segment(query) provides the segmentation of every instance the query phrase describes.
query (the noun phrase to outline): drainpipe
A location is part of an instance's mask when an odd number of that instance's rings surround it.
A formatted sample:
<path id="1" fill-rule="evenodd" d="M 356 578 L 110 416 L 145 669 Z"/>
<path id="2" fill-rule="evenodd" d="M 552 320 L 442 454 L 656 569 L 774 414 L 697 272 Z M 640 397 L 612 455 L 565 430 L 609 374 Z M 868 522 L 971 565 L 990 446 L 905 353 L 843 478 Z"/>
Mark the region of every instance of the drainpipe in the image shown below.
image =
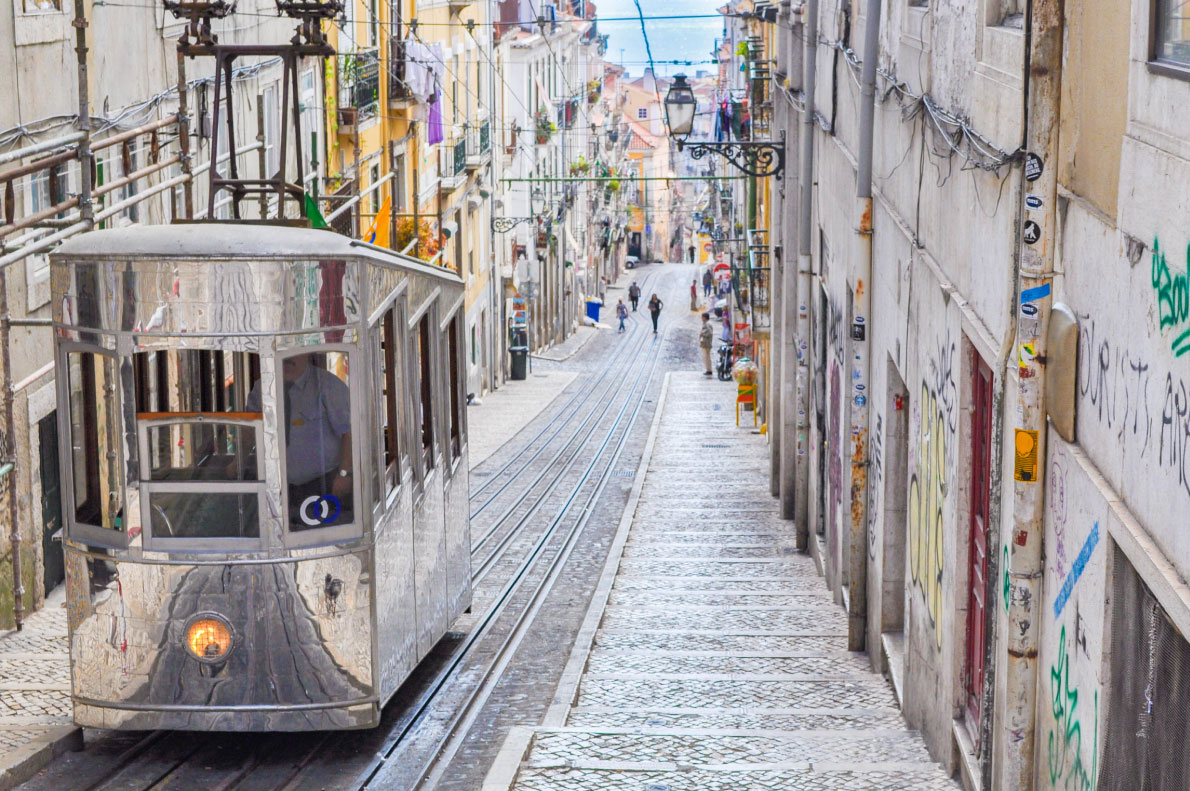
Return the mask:
<path id="1" fill-rule="evenodd" d="M 798 202 L 797 341 L 797 404 L 795 524 L 797 549 L 805 551 L 809 545 L 808 505 L 809 497 L 808 487 L 810 458 L 809 449 L 809 367 L 809 341 L 810 337 L 809 306 L 812 297 L 811 284 L 812 261 L 811 257 L 814 135 L 815 131 L 816 55 L 818 32 L 819 0 L 807 0 L 804 30 L 804 74 L 803 93 L 805 105 L 803 109 L 800 168 L 800 192 Z"/>
<path id="2" fill-rule="evenodd" d="M 1049 318 L 1057 228 L 1055 202 L 1062 59 L 1062 0 L 1029 0 L 1026 9 L 1026 61 L 1024 71 L 1024 148 L 1027 152 L 1019 206 L 1018 270 L 1017 341 L 1017 412 L 1011 444 L 1015 455 L 1013 489 L 1013 525 L 1008 539 L 1010 584 L 1007 634 L 1005 736 L 1001 741 L 1003 786 L 1028 791 L 1033 788 L 1036 705 L 1044 527 L 1044 481 L 1046 441 L 1045 387 L 1045 337 Z"/>
<path id="3" fill-rule="evenodd" d="M 851 462 L 851 513 L 848 563 L 849 597 L 848 602 L 849 650 L 863 650 L 867 610 L 867 499 L 868 441 L 870 398 L 869 348 L 871 327 L 871 291 L 873 264 L 872 173 L 876 71 L 878 58 L 881 0 L 866 0 L 862 62 L 859 142 L 857 172 L 857 190 L 861 252 L 854 274 L 852 293 L 850 426 L 852 439 Z"/>

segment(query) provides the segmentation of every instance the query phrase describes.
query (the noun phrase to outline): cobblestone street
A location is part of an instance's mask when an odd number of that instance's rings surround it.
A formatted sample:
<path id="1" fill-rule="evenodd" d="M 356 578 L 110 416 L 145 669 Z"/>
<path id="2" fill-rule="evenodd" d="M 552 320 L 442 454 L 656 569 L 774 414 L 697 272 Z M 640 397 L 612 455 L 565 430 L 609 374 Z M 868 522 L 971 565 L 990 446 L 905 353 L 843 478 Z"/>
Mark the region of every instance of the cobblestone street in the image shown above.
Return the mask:
<path id="1" fill-rule="evenodd" d="M 483 791 L 537 791 L 628 788 L 661 791 L 728 789 L 952 789 L 957 787 L 929 757 L 919 735 L 906 729 L 889 683 L 870 671 L 864 655 L 846 652 L 846 615 L 833 601 L 809 556 L 796 554 L 791 523 L 781 520 L 767 490 L 767 455 L 763 437 L 735 424 L 733 389 L 694 374 L 673 373 L 651 437 L 651 455 L 634 510 L 631 502 L 553 705 L 541 727 L 514 729 L 487 779 Z"/>

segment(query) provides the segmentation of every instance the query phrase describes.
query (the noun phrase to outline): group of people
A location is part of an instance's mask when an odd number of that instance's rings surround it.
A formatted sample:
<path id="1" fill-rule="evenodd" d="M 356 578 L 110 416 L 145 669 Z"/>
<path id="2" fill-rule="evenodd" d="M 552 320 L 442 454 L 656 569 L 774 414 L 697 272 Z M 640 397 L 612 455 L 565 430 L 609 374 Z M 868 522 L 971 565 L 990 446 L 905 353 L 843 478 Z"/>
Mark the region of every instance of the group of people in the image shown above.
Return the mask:
<path id="1" fill-rule="evenodd" d="M 659 317 L 664 304 L 654 291 L 646 306 L 650 313 L 654 334 L 657 334 Z M 628 317 L 628 309 L 623 300 L 619 299 L 616 309 L 616 315 L 619 321 L 618 334 L 626 331 L 625 323 Z M 637 312 L 641 291 L 639 284 L 634 280 L 629 287 L 628 293 L 632 308 L 632 312 Z"/>

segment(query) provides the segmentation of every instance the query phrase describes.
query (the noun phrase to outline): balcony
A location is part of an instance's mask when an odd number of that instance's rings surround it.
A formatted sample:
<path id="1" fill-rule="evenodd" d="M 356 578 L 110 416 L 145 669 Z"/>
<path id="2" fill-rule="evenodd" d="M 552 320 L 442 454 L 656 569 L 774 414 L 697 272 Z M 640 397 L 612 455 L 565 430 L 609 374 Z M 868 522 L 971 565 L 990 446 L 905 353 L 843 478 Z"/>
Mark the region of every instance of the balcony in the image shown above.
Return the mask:
<path id="1" fill-rule="evenodd" d="M 391 109 L 397 110 L 407 108 L 413 101 L 413 97 L 406 84 L 406 70 L 405 41 L 393 35 L 389 41 L 387 105 Z"/>
<path id="2" fill-rule="evenodd" d="M 339 110 L 339 135 L 354 135 L 358 129 L 358 125 L 377 115 L 379 102 L 380 62 L 378 48 L 338 55 L 339 88 L 338 92 Z"/>
<path id="3" fill-rule="evenodd" d="M 465 164 L 466 154 L 466 139 L 465 136 L 452 144 L 444 142 L 439 147 L 439 190 L 445 194 L 451 192 L 464 184 L 466 180 Z"/>
<path id="4" fill-rule="evenodd" d="M 751 315 L 754 334 L 760 337 L 767 337 L 771 330 L 771 248 L 768 242 L 768 231 L 764 229 L 753 229 L 748 232 L 748 267 L 740 296 L 747 302 Z"/>
<path id="5" fill-rule="evenodd" d="M 485 121 L 481 124 L 467 128 L 466 141 L 467 145 L 466 149 L 465 166 L 468 171 L 475 171 L 491 160 L 491 127 L 489 121 Z"/>

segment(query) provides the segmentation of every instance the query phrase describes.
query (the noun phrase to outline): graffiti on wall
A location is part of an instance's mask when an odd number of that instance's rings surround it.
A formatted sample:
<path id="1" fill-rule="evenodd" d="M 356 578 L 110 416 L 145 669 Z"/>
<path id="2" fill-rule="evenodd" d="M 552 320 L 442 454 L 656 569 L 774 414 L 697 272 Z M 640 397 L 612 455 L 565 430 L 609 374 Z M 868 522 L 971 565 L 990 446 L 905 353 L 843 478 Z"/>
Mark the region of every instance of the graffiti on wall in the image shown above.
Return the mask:
<path id="1" fill-rule="evenodd" d="M 1161 373 L 1139 354 L 1113 341 L 1100 331 L 1093 318 L 1080 314 L 1079 355 L 1084 362 L 1079 365 L 1080 420 L 1092 420 L 1108 430 L 1114 430 L 1116 439 L 1125 454 L 1136 454 L 1136 461 L 1151 461 L 1153 466 L 1172 478 L 1185 495 L 1190 496 L 1190 465 L 1186 462 L 1190 449 L 1190 392 L 1184 379 L 1171 372 Z"/>
<path id="2" fill-rule="evenodd" d="M 912 581 L 921 590 L 930 622 L 934 629 L 937 645 L 941 647 L 942 572 L 943 566 L 943 506 L 947 489 L 946 472 L 946 418 L 937 396 L 927 383 L 923 383 L 920 424 L 916 465 L 911 477 L 909 493 L 909 550 Z"/>
<path id="3" fill-rule="evenodd" d="M 1094 787 L 1097 773 L 1098 691 L 1093 694 L 1090 708 L 1085 704 L 1079 709 L 1080 689 L 1071 683 L 1071 665 L 1073 652 L 1066 644 L 1066 628 L 1064 624 L 1060 631 L 1056 663 L 1050 667 L 1049 680 L 1053 726 L 1048 736 L 1047 749 L 1047 764 L 1050 787 L 1080 791 L 1091 791 Z M 1084 725 L 1089 729 L 1091 759 L 1088 766 L 1083 756 L 1083 737 Z"/>
<path id="4" fill-rule="evenodd" d="M 952 435 L 957 429 L 957 385 L 955 377 L 956 353 L 956 346 L 948 330 L 938 345 L 937 352 L 928 362 L 930 374 L 927 381 L 937 399 L 939 407 L 944 415 L 947 428 Z"/>
<path id="5" fill-rule="evenodd" d="M 1053 607 L 1055 619 L 1060 616 L 1086 566 L 1099 541 L 1099 525 L 1096 521 L 1091 531 L 1084 543 L 1055 599 Z"/>
<path id="6" fill-rule="evenodd" d="M 877 548 L 876 515 L 882 496 L 882 449 L 883 435 L 882 414 L 877 412 L 875 419 L 875 430 L 871 437 L 870 457 L 869 498 L 867 513 L 867 530 L 869 558 L 876 560 Z"/>
<path id="7" fill-rule="evenodd" d="M 1157 301 L 1160 331 L 1164 335 L 1167 329 L 1172 329 L 1170 347 L 1174 354 L 1179 357 L 1190 351 L 1190 267 L 1190 245 L 1188 245 L 1185 269 L 1175 274 L 1170 268 L 1165 253 L 1160 251 L 1159 240 L 1154 238 L 1151 261 L 1151 284 Z"/>
<path id="8" fill-rule="evenodd" d="M 1065 576 L 1067 563 L 1065 545 L 1066 533 L 1066 501 L 1067 459 L 1065 453 L 1058 447 L 1052 451 L 1053 458 L 1050 467 L 1048 504 L 1055 537 L 1051 569 L 1057 578 Z"/>
<path id="9" fill-rule="evenodd" d="M 842 498 L 842 442 L 840 434 L 842 404 L 841 399 L 840 367 L 837 361 L 832 361 L 830 372 L 830 410 L 828 442 L 829 494 L 829 516 L 830 520 L 827 532 L 829 552 L 832 558 L 837 557 L 836 550 L 838 539 L 838 516 Z"/>

